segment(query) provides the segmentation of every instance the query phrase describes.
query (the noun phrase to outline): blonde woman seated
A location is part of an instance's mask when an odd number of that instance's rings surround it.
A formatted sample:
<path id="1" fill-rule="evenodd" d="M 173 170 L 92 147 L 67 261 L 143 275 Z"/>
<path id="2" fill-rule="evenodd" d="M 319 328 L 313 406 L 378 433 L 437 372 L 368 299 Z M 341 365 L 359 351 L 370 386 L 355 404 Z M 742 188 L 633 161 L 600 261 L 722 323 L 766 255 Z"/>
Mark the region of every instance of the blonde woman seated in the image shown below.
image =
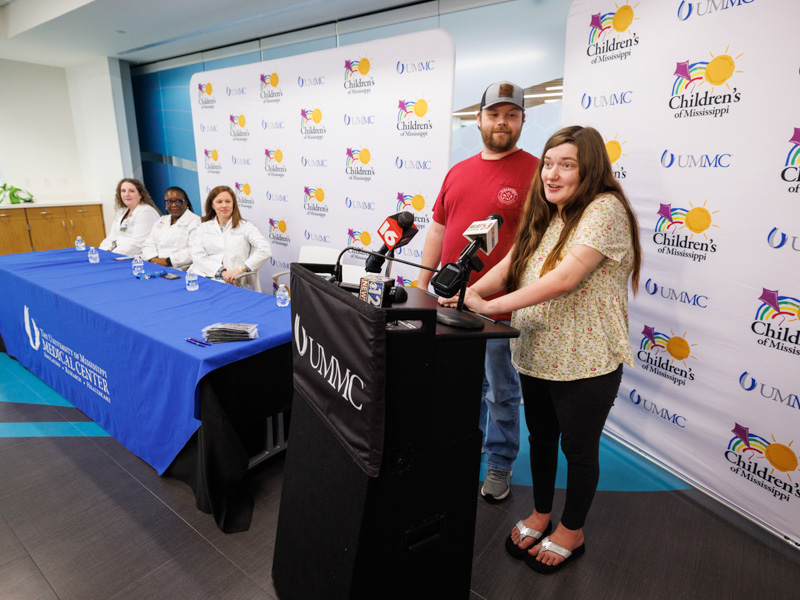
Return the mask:
<path id="1" fill-rule="evenodd" d="M 141 254 L 142 248 L 150 233 L 153 226 L 161 215 L 144 186 L 138 179 L 125 178 L 118 183 L 115 194 L 115 207 L 117 211 L 108 236 L 100 243 L 100 249 L 130 256 L 137 256 Z"/>
<path id="2" fill-rule="evenodd" d="M 205 214 L 200 225 L 190 237 L 189 250 L 192 261 L 190 271 L 202 276 L 221 280 L 237 286 L 235 279 L 239 274 L 258 270 L 271 255 L 270 244 L 254 225 L 241 217 L 234 191 L 228 186 L 218 186 L 211 190 L 205 203 Z"/>
<path id="3" fill-rule="evenodd" d="M 142 257 L 152 263 L 164 266 L 169 266 L 185 270 L 192 263 L 188 247 L 190 236 L 201 223 L 200 217 L 193 212 L 191 204 L 186 193 L 182 188 L 174 186 L 167 189 L 164 196 L 166 210 L 168 214 L 160 219 L 153 227 L 149 237 L 142 250 Z"/>

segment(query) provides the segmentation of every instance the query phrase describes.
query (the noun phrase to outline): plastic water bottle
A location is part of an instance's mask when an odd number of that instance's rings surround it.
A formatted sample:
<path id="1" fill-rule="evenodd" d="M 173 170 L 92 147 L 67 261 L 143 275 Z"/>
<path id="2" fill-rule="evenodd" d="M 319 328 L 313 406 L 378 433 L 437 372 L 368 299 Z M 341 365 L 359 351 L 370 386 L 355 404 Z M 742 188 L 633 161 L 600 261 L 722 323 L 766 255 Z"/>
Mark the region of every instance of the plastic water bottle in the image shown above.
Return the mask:
<path id="1" fill-rule="evenodd" d="M 187 291 L 194 291 L 198 290 L 198 275 L 190 271 L 186 273 L 185 279 L 185 283 Z"/>
<path id="2" fill-rule="evenodd" d="M 88 261 L 93 264 L 95 264 L 99 263 L 99 254 L 96 248 L 94 247 L 90 247 L 88 253 Z"/>
<path id="3" fill-rule="evenodd" d="M 132 270 L 134 277 L 141 273 L 144 273 L 143 259 L 138 256 L 133 259 L 132 264 Z"/>
<path id="4" fill-rule="evenodd" d="M 289 294 L 288 290 L 284 284 L 280 284 L 277 291 L 275 295 L 277 300 L 277 307 L 287 307 L 289 304 Z"/>
<path id="5" fill-rule="evenodd" d="M 78 251 L 84 251 L 86 248 L 85 243 L 81 236 L 80 235 L 76 237 L 75 244 L 75 249 Z"/>

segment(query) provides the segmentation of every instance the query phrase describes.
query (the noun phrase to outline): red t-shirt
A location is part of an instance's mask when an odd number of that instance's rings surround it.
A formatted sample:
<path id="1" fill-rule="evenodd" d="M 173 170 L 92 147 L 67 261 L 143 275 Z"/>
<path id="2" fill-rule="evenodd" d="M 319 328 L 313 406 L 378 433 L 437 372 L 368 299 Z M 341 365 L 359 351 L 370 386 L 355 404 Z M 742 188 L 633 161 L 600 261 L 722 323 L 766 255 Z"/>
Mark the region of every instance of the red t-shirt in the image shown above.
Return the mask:
<path id="1" fill-rule="evenodd" d="M 445 226 L 441 263 L 455 262 L 468 243 L 463 234 L 472 222 L 483 220 L 492 213 L 500 214 L 504 220 L 499 233 L 499 242 L 489 256 L 479 251 L 478 256 L 485 265 L 483 270 L 471 273 L 470 284 L 474 283 L 505 257 L 512 246 L 517 227 L 523 211 L 525 202 L 539 159 L 523 150 L 519 150 L 499 160 L 485 160 L 478 154 L 455 165 L 447 174 L 433 209 L 433 221 Z M 510 320 L 510 313 L 494 316 L 501 320 Z M 488 297 L 493 298 L 502 294 Z"/>

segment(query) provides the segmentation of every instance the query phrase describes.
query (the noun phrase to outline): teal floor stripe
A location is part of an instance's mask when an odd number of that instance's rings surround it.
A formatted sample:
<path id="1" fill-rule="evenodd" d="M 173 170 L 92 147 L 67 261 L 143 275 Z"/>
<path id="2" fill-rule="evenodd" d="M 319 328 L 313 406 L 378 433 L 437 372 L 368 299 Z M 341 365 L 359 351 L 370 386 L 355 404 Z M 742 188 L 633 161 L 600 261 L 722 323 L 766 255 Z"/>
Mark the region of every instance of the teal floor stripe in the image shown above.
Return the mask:
<path id="1" fill-rule="evenodd" d="M 86 422 L 31 422 L 9 423 L 0 423 L 0 438 L 5 437 L 108 437 L 109 434 L 94 422 L 88 421 Z"/>
<path id="2" fill-rule="evenodd" d="M 6 402 L 68 407 L 74 406 L 46 384 L 36 377 L 16 361 L 4 353 L 0 353 L 0 402 Z"/>
<path id="3" fill-rule="evenodd" d="M 688 485 L 664 470 L 603 435 L 600 445 L 600 479 L 598 485 L 599 491 L 614 491 L 637 492 L 689 489 Z M 524 420 L 524 405 L 520 407 L 521 430 L 521 443 L 518 456 L 513 466 L 512 483 L 516 485 L 532 486 L 528 437 L 529 433 Z M 560 449 L 556 485 L 557 489 L 566 489 L 567 475 L 567 461 Z M 485 479 L 487 458 L 484 453 L 481 463 L 481 480 Z"/>

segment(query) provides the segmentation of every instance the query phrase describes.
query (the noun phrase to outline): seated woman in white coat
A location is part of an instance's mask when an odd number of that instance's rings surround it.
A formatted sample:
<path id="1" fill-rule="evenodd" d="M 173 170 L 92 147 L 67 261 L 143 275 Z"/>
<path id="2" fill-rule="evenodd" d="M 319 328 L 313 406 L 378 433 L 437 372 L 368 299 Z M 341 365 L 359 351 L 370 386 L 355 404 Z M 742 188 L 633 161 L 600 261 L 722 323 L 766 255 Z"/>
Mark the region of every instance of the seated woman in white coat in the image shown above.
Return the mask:
<path id="1" fill-rule="evenodd" d="M 165 207 L 168 214 L 160 218 L 155 224 L 142 250 L 142 257 L 152 263 L 160 265 L 186 269 L 192 262 L 188 248 L 190 236 L 201 223 L 200 217 L 193 212 L 191 203 L 185 191 L 181 187 L 174 186 L 167 189 L 164 196 Z"/>
<path id="2" fill-rule="evenodd" d="M 271 255 L 270 244 L 254 225 L 241 217 L 234 191 L 228 186 L 218 186 L 210 191 L 205 204 L 205 214 L 200 225 L 190 237 L 189 250 L 192 261 L 190 271 L 206 277 L 220 279 L 228 283 L 236 285 L 235 277 L 242 273 L 258 270 Z"/>
<path id="3" fill-rule="evenodd" d="M 150 233 L 153 226 L 161 215 L 143 184 L 137 179 L 126 178 L 121 180 L 117 185 L 115 197 L 115 207 L 117 211 L 108 236 L 100 243 L 100 249 L 134 257 L 141 254 L 142 248 Z"/>

